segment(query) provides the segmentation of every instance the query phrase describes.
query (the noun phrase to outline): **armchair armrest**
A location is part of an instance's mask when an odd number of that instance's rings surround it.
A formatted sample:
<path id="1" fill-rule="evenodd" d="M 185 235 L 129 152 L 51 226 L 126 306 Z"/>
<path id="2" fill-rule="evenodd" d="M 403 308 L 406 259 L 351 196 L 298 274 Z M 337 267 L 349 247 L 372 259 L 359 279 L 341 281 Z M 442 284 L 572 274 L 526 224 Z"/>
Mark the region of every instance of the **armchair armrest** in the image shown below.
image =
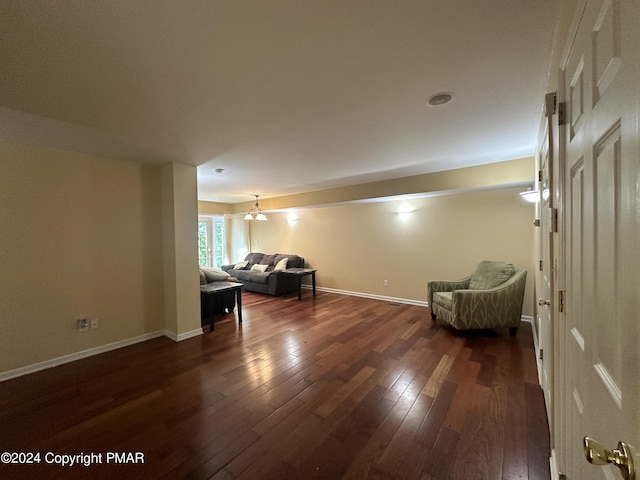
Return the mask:
<path id="1" fill-rule="evenodd" d="M 456 290 L 461 289 L 468 289 L 471 279 L 471 275 L 456 281 L 444 281 L 436 280 L 428 282 L 428 304 L 432 305 L 433 298 L 433 294 L 437 292 L 447 292 Z"/>
<path id="2" fill-rule="evenodd" d="M 498 323 L 505 327 L 517 327 L 520 323 L 527 271 L 520 270 L 504 283 L 494 288 L 485 290 L 454 290 L 452 296 L 453 316 L 456 320 L 455 328 L 490 328 Z"/>

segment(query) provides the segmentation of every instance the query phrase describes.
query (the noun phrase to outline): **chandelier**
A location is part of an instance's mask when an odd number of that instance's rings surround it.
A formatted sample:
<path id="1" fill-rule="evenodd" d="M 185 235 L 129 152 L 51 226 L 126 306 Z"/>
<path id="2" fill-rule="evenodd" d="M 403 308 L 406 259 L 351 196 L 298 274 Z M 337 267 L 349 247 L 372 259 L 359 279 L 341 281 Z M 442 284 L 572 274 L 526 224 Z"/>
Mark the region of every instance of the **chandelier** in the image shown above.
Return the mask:
<path id="1" fill-rule="evenodd" d="M 260 208 L 258 199 L 259 195 L 254 195 L 256 199 L 255 206 L 245 215 L 244 220 L 253 220 L 264 221 L 268 220 Z"/>

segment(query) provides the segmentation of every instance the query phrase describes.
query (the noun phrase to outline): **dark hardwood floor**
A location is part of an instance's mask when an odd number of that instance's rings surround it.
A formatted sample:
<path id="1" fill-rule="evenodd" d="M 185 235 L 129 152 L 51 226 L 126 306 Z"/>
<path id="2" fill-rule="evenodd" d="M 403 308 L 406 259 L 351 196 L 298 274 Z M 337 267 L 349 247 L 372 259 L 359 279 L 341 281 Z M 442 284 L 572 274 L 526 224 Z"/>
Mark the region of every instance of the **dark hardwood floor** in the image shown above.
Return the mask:
<path id="1" fill-rule="evenodd" d="M 243 293 L 244 323 L 238 328 L 234 314 L 217 319 L 215 331 L 176 344 L 165 337 L 0 383 L 0 452 L 40 453 L 40 464 L 0 466 L 0 478 L 68 478 L 359 479 L 549 479 L 549 438 L 542 393 L 538 385 L 530 325 L 524 323 L 514 338 L 506 330 L 460 333 L 431 320 L 427 308 L 320 292 L 315 298 L 306 290 L 300 303 L 295 295 L 279 298 Z M 86 465 L 61 466 L 63 455 L 73 455 Z M 113 452 L 129 454 L 118 458 L 139 463 L 114 464 Z"/>

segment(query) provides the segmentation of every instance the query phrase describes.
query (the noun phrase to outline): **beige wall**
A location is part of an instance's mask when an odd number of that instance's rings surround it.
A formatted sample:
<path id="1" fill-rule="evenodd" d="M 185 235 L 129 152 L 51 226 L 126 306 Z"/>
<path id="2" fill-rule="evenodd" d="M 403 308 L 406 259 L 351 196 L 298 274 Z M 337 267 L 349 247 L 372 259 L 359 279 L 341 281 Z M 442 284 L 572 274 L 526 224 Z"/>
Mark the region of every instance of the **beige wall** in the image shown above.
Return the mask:
<path id="1" fill-rule="evenodd" d="M 198 213 L 204 215 L 217 215 L 230 214 L 234 213 L 234 205 L 214 202 L 199 201 L 197 205 Z"/>
<path id="2" fill-rule="evenodd" d="M 201 333 L 200 302 L 198 267 L 197 232 L 198 213 L 197 202 L 197 176 L 195 167 L 181 164 L 171 163 L 161 168 L 162 194 L 163 228 L 164 289 L 165 303 L 164 324 L 171 338 L 178 340 L 184 334 L 188 336 L 196 332 Z"/>
<path id="3" fill-rule="evenodd" d="M 491 259 L 509 261 L 529 271 L 523 315 L 533 315 L 533 267 L 534 207 L 521 199 L 518 194 L 523 187 L 511 187 L 409 200 L 300 209 L 295 211 L 298 221 L 291 224 L 287 221 L 288 213 L 270 213 L 268 222 L 251 222 L 252 250 L 268 253 L 292 253 L 304 256 L 309 266 L 318 269 L 317 284 L 327 288 L 420 301 L 426 301 L 426 283 L 433 279 L 456 279 L 471 273 L 481 259 Z M 415 210 L 409 219 L 403 220 L 395 213 L 403 202 Z M 382 286 L 385 279 L 390 283 L 388 287 Z"/>
<path id="4" fill-rule="evenodd" d="M 0 372 L 6 371 L 163 329 L 163 301 L 161 182 L 159 168 L 98 158 L 75 153 L 18 144 L 0 140 L 0 350 Z M 75 320 L 82 317 L 99 318 L 99 329 L 86 332 L 78 332 Z"/>

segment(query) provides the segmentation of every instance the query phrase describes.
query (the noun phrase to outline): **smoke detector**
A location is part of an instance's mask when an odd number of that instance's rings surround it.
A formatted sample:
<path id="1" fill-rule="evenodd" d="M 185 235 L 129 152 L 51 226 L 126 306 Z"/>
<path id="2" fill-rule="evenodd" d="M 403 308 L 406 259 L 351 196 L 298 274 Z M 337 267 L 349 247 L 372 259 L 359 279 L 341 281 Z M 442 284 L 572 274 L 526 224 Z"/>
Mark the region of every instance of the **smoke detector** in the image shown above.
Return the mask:
<path id="1" fill-rule="evenodd" d="M 454 96 L 450 93 L 446 92 L 441 92 L 431 96 L 426 102 L 431 106 L 440 106 L 450 102 Z"/>

